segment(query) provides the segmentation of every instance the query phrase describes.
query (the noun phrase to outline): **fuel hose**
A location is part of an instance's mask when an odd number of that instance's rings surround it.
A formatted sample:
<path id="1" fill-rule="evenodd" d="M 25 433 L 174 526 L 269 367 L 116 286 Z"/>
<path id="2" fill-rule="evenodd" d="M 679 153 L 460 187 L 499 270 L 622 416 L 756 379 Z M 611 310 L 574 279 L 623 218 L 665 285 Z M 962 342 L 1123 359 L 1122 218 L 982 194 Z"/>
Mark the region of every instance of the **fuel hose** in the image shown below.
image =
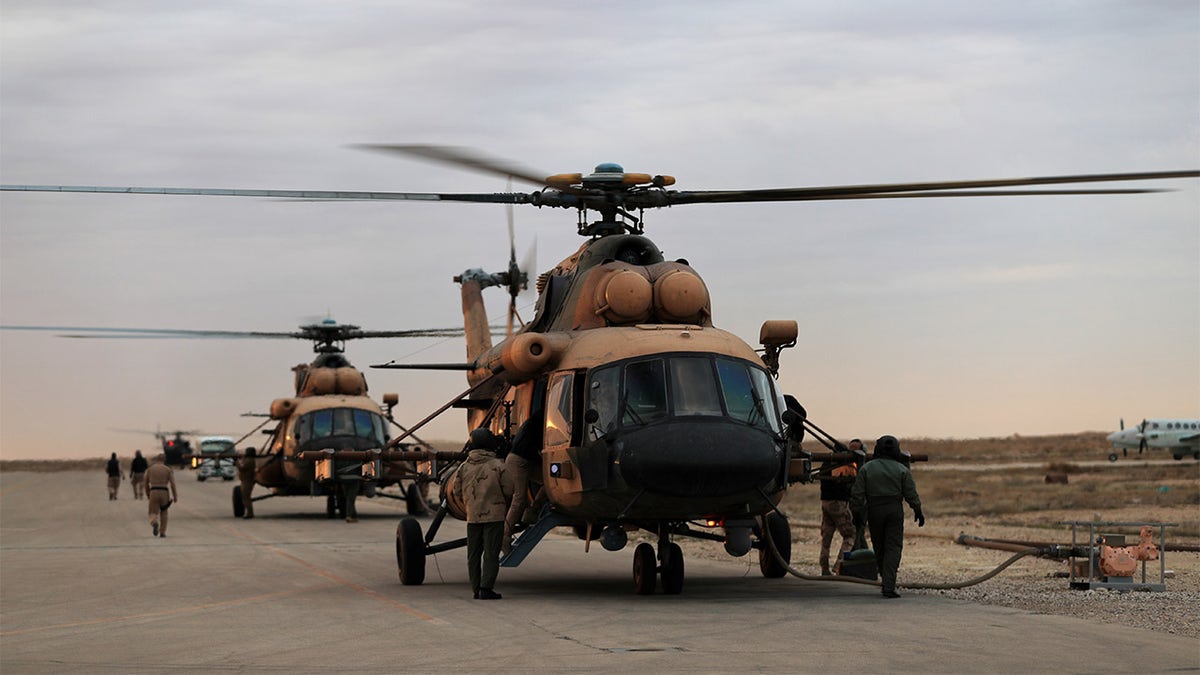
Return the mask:
<path id="1" fill-rule="evenodd" d="M 1032 547 L 1017 552 L 992 570 L 982 575 L 959 582 L 939 583 L 897 583 L 898 588 L 912 589 L 945 590 L 964 588 L 981 583 L 995 576 L 1022 558 L 1041 553 L 1043 549 Z M 770 528 L 766 527 L 765 520 L 762 528 L 768 549 L 778 564 L 782 565 L 791 576 L 810 581 L 834 581 L 856 583 L 880 587 L 879 581 L 844 575 L 815 575 L 807 574 L 789 564 L 778 551 L 772 538 Z"/>

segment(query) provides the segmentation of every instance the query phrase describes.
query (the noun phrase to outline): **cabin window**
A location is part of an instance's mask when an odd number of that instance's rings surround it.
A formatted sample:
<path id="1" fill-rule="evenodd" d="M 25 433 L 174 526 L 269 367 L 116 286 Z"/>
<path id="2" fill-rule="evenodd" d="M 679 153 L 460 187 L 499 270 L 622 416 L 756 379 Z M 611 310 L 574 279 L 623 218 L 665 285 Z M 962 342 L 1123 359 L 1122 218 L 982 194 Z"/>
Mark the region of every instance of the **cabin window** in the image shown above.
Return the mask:
<path id="1" fill-rule="evenodd" d="M 630 363 L 625 370 L 625 390 L 622 409 L 622 424 L 626 426 L 643 425 L 665 418 L 667 414 L 664 366 L 662 359 Z"/>
<path id="2" fill-rule="evenodd" d="M 568 372 L 555 375 L 551 381 L 547 395 L 547 405 L 545 427 L 543 440 L 545 447 L 551 447 L 569 445 L 572 435 L 571 416 L 573 397 L 573 384 L 574 373 Z"/>

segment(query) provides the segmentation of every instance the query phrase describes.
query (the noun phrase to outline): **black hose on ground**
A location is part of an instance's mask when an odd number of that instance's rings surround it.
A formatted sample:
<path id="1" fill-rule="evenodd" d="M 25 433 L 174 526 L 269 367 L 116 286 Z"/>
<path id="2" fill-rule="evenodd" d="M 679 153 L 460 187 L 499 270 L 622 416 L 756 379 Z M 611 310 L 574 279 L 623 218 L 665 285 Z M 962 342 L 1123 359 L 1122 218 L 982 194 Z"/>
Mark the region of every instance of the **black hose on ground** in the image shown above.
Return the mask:
<path id="1" fill-rule="evenodd" d="M 935 584 L 931 583 L 917 583 L 897 584 L 898 588 L 913 589 L 938 590 L 948 590 L 969 587 L 983 582 L 993 577 L 1022 558 L 1040 553 L 1041 549 L 1032 547 L 1018 552 L 989 572 L 974 578 L 959 582 Z M 783 566 L 791 575 L 804 580 L 815 581 L 835 581 L 855 583 L 876 586 L 881 586 L 879 581 L 844 575 L 815 575 L 807 574 L 790 565 L 779 553 L 771 536 L 770 530 L 766 525 L 764 516 L 763 529 L 766 544 L 777 563 Z"/>

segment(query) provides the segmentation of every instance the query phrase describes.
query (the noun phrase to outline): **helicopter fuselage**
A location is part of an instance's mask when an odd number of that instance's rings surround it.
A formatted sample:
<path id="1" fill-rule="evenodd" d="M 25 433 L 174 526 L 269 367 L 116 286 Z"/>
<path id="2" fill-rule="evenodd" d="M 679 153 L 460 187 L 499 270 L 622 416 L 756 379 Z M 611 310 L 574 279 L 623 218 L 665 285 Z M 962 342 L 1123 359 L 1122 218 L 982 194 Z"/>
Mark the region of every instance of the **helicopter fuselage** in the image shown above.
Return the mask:
<path id="1" fill-rule="evenodd" d="M 780 398 L 755 352 L 737 337 L 714 327 L 657 324 L 593 329 L 568 333 L 568 341 L 556 349 L 555 365 L 539 378 L 546 386 L 536 388 L 534 380 L 514 387 L 513 398 L 533 397 L 535 388 L 545 392 L 542 405 L 524 406 L 545 411 L 540 475 L 548 500 L 567 515 L 587 520 L 680 520 L 759 515 L 777 502 L 786 484 L 787 444 L 780 426 Z"/>

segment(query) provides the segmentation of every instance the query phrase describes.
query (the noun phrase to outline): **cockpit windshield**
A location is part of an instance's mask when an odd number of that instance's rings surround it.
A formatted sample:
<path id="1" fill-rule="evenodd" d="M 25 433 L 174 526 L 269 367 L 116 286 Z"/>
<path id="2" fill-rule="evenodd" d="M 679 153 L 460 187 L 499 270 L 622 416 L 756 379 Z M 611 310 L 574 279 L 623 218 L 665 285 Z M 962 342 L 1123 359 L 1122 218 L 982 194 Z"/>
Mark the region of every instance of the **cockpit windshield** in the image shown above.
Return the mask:
<path id="1" fill-rule="evenodd" d="M 688 354 L 632 361 L 593 370 L 589 378 L 587 407 L 598 414 L 597 427 L 606 432 L 618 426 L 627 427 L 643 426 L 671 417 L 722 417 L 776 432 L 781 431 L 775 393 L 766 370 L 745 361 L 713 355 Z"/>
<path id="2" fill-rule="evenodd" d="M 295 424 L 295 435 L 298 446 L 304 448 L 324 440 L 336 438 L 348 447 L 352 446 L 358 449 L 381 448 L 387 443 L 386 426 L 381 415 L 370 411 L 354 408 L 330 408 L 315 411 L 300 416 Z"/>

